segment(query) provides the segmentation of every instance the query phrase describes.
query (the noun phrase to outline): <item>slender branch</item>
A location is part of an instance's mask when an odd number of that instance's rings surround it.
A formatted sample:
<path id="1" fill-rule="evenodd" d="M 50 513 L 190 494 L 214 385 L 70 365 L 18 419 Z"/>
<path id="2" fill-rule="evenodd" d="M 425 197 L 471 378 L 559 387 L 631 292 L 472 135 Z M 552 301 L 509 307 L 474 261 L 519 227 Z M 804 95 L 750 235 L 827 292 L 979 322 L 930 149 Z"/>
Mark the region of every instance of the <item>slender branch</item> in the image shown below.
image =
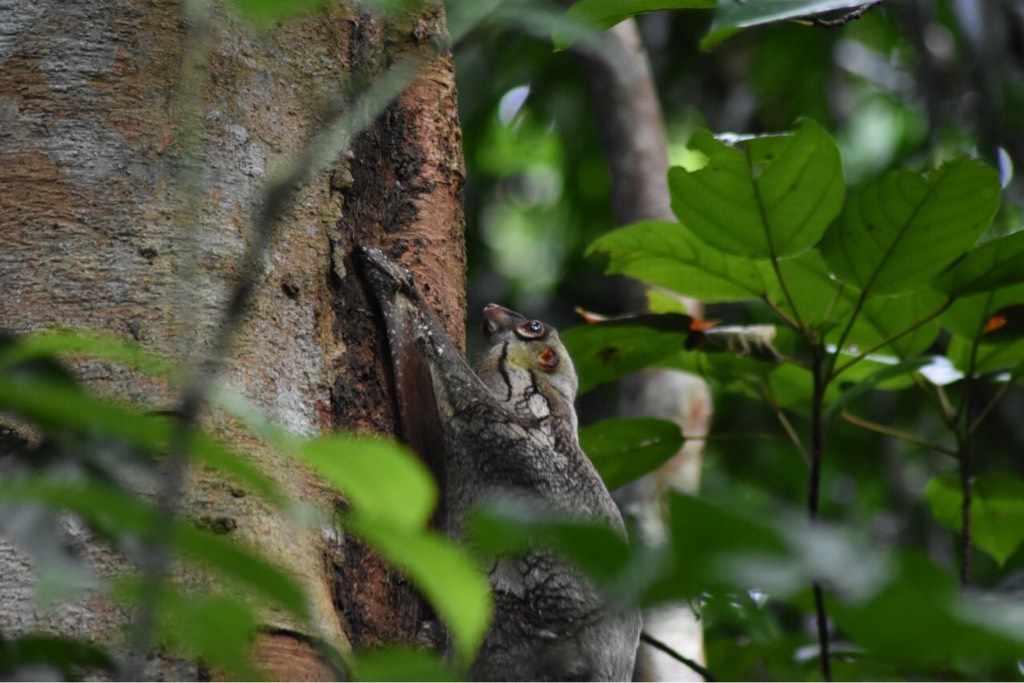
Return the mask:
<path id="1" fill-rule="evenodd" d="M 851 366 L 903 336 L 912 332 L 921 326 L 941 315 L 951 304 L 953 300 L 949 298 L 942 306 L 926 316 L 919 319 L 905 329 L 893 334 L 858 354 L 840 366 L 833 368 L 829 379 L 834 379 Z M 837 344 L 836 358 L 843 347 Z M 850 331 L 849 325 L 846 331 Z"/>
<path id="2" fill-rule="evenodd" d="M 646 643 L 683 664 L 702 677 L 707 682 L 719 681 L 708 669 L 695 661 L 681 654 L 663 642 L 645 632 L 641 632 L 640 636 L 640 640 Z"/>
<path id="3" fill-rule="evenodd" d="M 978 348 L 980 344 L 980 332 L 972 342 L 968 364 L 964 377 L 964 384 L 958 411 L 957 430 L 960 482 L 962 499 L 961 504 L 961 532 L 960 537 L 961 555 L 960 580 L 961 590 L 966 589 L 970 582 L 971 564 L 970 560 L 972 531 L 970 509 L 972 500 L 973 466 L 973 439 L 971 435 L 972 419 L 972 408 Z"/>
<path id="4" fill-rule="evenodd" d="M 826 387 L 828 380 L 824 367 L 826 352 L 821 344 L 812 348 L 812 366 L 813 388 L 811 424 L 811 469 L 808 486 L 808 515 L 813 524 L 819 517 L 821 473 L 824 444 L 824 419 L 823 408 Z M 828 621 L 822 587 L 818 581 L 813 581 L 813 588 L 822 675 L 825 681 L 832 681 L 829 645 Z"/>
<path id="5" fill-rule="evenodd" d="M 761 395 L 765 402 L 769 405 L 780 424 L 804 461 L 809 467 L 811 463 L 811 458 L 798 434 L 786 416 L 783 410 L 764 382 L 748 382 L 748 386 L 750 386 Z"/>
<path id="6" fill-rule="evenodd" d="M 919 373 L 913 373 L 911 376 L 915 384 L 925 397 L 926 401 L 936 412 L 940 417 L 950 432 L 955 433 L 956 429 L 955 421 L 953 418 L 952 409 L 941 386 L 933 386 L 934 393 L 928 389 L 929 387 Z"/>
<path id="7" fill-rule="evenodd" d="M 1014 382 L 1012 378 L 999 387 L 991 399 L 979 413 L 970 426 L 967 436 L 972 437 L 980 427 L 982 423 L 1000 400 L 1007 392 Z"/>
<path id="8" fill-rule="evenodd" d="M 883 425 L 852 414 L 848 410 L 843 410 L 840 415 L 847 422 L 872 431 L 908 442 L 917 444 L 952 457 L 956 457 L 956 450 L 938 443 L 923 438 L 908 432 Z"/>

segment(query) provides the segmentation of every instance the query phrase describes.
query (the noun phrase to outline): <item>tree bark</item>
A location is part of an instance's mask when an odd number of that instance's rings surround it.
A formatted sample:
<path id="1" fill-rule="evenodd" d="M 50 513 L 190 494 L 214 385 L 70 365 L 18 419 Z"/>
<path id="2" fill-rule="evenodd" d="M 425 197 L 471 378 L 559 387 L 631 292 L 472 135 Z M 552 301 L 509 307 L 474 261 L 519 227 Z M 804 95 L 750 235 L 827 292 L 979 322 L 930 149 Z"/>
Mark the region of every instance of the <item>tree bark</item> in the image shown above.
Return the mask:
<path id="1" fill-rule="evenodd" d="M 441 4 L 429 4 L 415 14 L 384 22 L 353 5 L 332 4 L 325 10 L 258 33 L 227 12 L 213 12 L 198 112 L 190 112 L 181 87 L 189 32 L 179 4 L 138 0 L 41 0 L 31 3 L 0 0 L 0 321 L 0 326 L 20 335 L 59 328 L 110 332 L 185 363 L 208 349 L 235 280 L 267 180 L 300 152 L 339 101 L 351 104 L 361 88 L 396 60 L 445 32 Z M 454 340 L 463 338 L 464 302 L 461 192 L 464 176 L 451 56 L 431 59 L 415 81 L 330 169 L 318 172 L 297 195 L 257 273 L 257 287 L 221 376 L 223 386 L 249 400 L 274 422 L 304 436 L 339 429 L 393 432 L 392 400 L 381 359 L 386 357 L 365 294 L 351 267 L 350 252 L 356 243 L 380 244 L 413 270 Z M 337 529 L 303 526 L 209 470 L 191 469 L 179 508 L 184 517 L 221 521 L 220 528 L 300 578 L 310 603 L 311 623 L 299 623 L 285 613 L 265 612 L 253 659 L 276 679 L 321 679 L 330 675 L 305 639 L 313 635 L 340 649 L 413 638 L 420 619 L 418 597 L 381 560 Z M 39 630 L 121 647 L 119 629 L 130 617 L 95 591 L 86 591 L 47 610 L 37 610 L 32 595 L 39 569 L 24 552 L 0 536 L 0 633 L 10 636 Z M 205 412 L 202 423 L 274 479 L 292 500 L 312 505 L 328 520 L 342 502 L 318 479 L 214 410 Z M 148 410 L 172 409 L 178 397 L 175 387 L 113 363 L 87 359 L 71 366 L 89 388 Z M 84 534 L 72 519 L 64 528 L 99 576 L 108 578 L 127 568 L 123 558 Z M 192 161 L 184 120 L 197 113 L 200 194 L 194 197 L 181 188 L 181 165 Z M 203 673 L 196 664 L 157 654 L 148 661 L 144 676 L 195 679 Z M 186 570 L 174 579 L 190 586 L 204 581 Z"/>

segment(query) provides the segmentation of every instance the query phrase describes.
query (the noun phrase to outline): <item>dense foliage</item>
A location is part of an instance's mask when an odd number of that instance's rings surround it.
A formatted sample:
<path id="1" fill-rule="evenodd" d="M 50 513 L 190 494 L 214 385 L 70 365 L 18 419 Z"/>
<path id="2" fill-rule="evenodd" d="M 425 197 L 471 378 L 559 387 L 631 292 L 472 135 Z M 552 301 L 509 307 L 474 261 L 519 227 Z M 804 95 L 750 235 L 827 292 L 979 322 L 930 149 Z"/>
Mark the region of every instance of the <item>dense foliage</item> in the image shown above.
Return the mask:
<path id="1" fill-rule="evenodd" d="M 733 324 L 773 324 L 772 359 L 701 349 L 699 330 L 668 295 L 651 296 L 651 313 L 583 326 L 564 333 L 587 391 L 650 364 L 698 372 L 715 383 L 718 417 L 708 444 L 702 495 L 669 500 L 670 542 L 660 547 L 628 546 L 608 530 L 513 509 L 485 509 L 475 518 L 473 551 L 456 546 L 427 528 L 437 492 L 423 467 L 396 444 L 341 435 L 302 439 L 269 423 L 236 396 L 215 392 L 207 400 L 277 449 L 318 470 L 352 504 L 338 523 L 378 549 L 418 585 L 451 630 L 460 657 L 453 663 L 413 650 L 359 653 L 347 658 L 321 644 L 324 657 L 363 680 L 458 677 L 486 629 L 491 597 L 476 558 L 546 542 L 590 572 L 612 602 L 693 601 L 703 615 L 710 671 L 725 679 L 1018 677 L 1024 653 L 1019 590 L 1024 526 L 1019 377 L 1024 369 L 1024 248 L 1015 201 L 1019 187 L 1005 161 L 1020 142 L 996 125 L 1020 87 L 1007 76 L 1004 107 L 972 120 L 930 86 L 914 87 L 913 55 L 953 78 L 970 78 L 955 62 L 935 62 L 949 42 L 969 54 L 975 38 L 944 3 L 928 21 L 932 44 L 909 40 L 905 5 L 875 7 L 835 29 L 778 22 L 857 3 L 798 0 L 771 3 L 771 14 L 739 1 L 616 2 L 583 0 L 571 12 L 539 5 L 486 22 L 459 44 L 470 189 L 472 301 L 502 299 L 531 310 L 607 301 L 611 284 L 598 284 L 600 268 L 710 303 L 708 316 Z M 0 342 L 0 409 L 32 425 L 41 437 L 30 443 L 0 432 L 5 450 L 21 452 L 24 464 L 0 482 L 4 510 L 29 510 L 52 529 L 66 510 L 140 567 L 157 551 L 204 566 L 223 588 L 183 599 L 168 585 L 147 586 L 129 577 L 104 589 L 128 606 L 151 608 L 160 643 L 242 677 L 251 677 L 247 654 L 263 604 L 304 616 L 305 602 L 297 580 L 213 530 L 174 517 L 167 502 L 138 494 L 138 471 L 155 478 L 172 459 L 214 469 L 300 519 L 309 512 L 222 443 L 169 415 L 146 413 L 97 397 L 78 384 L 57 361 L 63 357 L 104 357 L 173 383 L 177 368 L 132 343 L 61 332 Z M 672 135 L 670 185 L 677 222 L 647 222 L 612 230 L 607 217 L 607 179 L 582 92 L 563 47 L 583 35 L 576 18 L 604 27 L 635 13 L 668 8 L 674 12 L 643 16 Z M 635 419 L 598 422 L 581 430 L 581 441 L 611 488 L 662 464 L 686 438 L 669 422 Z M 40 635 L 2 641 L 0 672 L 42 662 L 71 677 L 96 668 L 118 674 L 118 662 L 95 646 Z M 95 580 L 77 560 L 57 553 L 36 525 L 15 540 L 41 562 L 40 599 L 56 601 Z M 257 2 L 261 18 L 280 19 L 281 3 Z M 508 289 L 476 273 L 484 268 L 507 277 Z M 823 663 L 823 629 L 831 643 Z"/>

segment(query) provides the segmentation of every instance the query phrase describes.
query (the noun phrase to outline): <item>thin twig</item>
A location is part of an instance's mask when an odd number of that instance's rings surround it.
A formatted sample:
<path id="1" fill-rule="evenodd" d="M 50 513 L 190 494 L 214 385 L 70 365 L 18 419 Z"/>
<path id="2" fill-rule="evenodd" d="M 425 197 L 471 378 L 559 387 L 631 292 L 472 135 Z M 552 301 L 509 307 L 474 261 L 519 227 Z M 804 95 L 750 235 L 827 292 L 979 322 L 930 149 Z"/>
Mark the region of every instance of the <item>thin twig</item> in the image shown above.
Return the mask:
<path id="1" fill-rule="evenodd" d="M 826 353 L 824 347 L 819 345 L 812 348 L 812 375 L 813 387 L 811 425 L 811 468 L 808 486 L 808 514 L 813 525 L 819 515 L 821 474 L 824 444 L 824 421 L 823 406 L 828 377 L 824 367 Z M 825 681 L 832 681 L 829 645 L 828 622 L 822 587 L 819 582 L 814 581 L 813 588 L 819 646 L 821 671 Z"/>
<path id="2" fill-rule="evenodd" d="M 646 632 L 641 632 L 640 636 L 640 640 L 646 643 L 683 664 L 702 677 L 707 682 L 719 681 L 708 669 L 695 661 L 681 654 L 660 640 L 652 636 Z"/>
<path id="3" fill-rule="evenodd" d="M 886 426 L 855 415 L 844 409 L 839 415 L 845 420 L 850 423 L 872 431 L 908 442 L 917 444 L 952 457 L 956 457 L 956 450 L 938 443 L 920 437 L 912 433 Z"/>

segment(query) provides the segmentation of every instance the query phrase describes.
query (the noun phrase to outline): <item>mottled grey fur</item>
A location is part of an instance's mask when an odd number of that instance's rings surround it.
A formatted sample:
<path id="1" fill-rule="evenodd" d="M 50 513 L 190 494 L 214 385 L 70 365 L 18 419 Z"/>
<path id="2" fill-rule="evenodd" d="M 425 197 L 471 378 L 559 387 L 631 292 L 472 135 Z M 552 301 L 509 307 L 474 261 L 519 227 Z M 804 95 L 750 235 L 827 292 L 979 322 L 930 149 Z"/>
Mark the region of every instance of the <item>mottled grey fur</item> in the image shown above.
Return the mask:
<path id="1" fill-rule="evenodd" d="M 578 442 L 574 400 L 578 382 L 572 363 L 554 329 L 493 304 L 484 309 L 484 332 L 489 344 L 475 373 L 449 339 L 421 297 L 409 272 L 396 266 L 378 250 L 364 247 L 360 253 L 367 279 L 384 315 L 405 431 L 428 436 L 421 441 L 442 449 L 444 455 L 424 454 L 442 480 L 442 508 L 437 519 L 451 537 L 461 540 L 467 511 L 484 500 L 513 499 L 558 513 L 604 521 L 624 536 L 623 522 L 612 498 Z M 495 616 L 469 675 L 478 680 L 630 680 L 641 623 L 638 611 L 617 612 L 604 607 L 590 581 L 552 554 L 539 551 L 524 556 L 497 561 L 489 571 L 495 599 Z M 434 406 L 424 407 L 422 380 L 432 383 Z M 431 437 L 425 419 L 440 423 L 440 437 Z"/>

